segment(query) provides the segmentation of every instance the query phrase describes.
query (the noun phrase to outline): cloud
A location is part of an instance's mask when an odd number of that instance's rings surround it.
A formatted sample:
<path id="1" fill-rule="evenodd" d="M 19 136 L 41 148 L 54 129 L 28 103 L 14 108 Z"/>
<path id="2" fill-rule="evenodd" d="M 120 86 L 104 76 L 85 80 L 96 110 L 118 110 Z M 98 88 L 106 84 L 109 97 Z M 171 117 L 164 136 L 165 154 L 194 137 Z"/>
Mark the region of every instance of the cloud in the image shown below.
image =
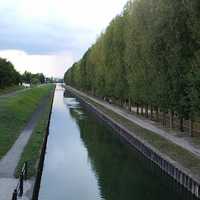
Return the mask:
<path id="1" fill-rule="evenodd" d="M 3 50 L 1 51 L 0 52 L 0 57 L 2 57 L 6 58 L 12 62 L 15 66 L 15 67 L 20 73 L 24 73 L 25 70 L 30 71 L 33 73 L 39 73 L 39 72 L 43 73 L 47 76 L 52 77 L 50 76 L 57 77 L 63 77 L 63 72 L 65 72 L 69 66 L 73 65 L 74 59 L 70 52 L 64 52 L 56 54 L 50 55 L 51 54 L 45 55 L 29 54 L 23 51 L 17 50 Z"/>
<path id="2" fill-rule="evenodd" d="M 48 71 L 55 64 L 61 65 L 60 61 L 56 58 L 60 58 L 64 61 L 65 60 L 62 55 L 67 55 L 66 60 L 73 59 L 74 61 L 79 59 L 91 44 L 93 44 L 97 37 L 103 31 L 114 16 L 122 11 L 122 9 L 127 0 L 66 0 L 0 0 L 0 25 L 1 29 L 0 34 L 0 50 L 5 56 L 5 52 L 10 55 L 11 50 L 13 55 L 11 61 L 20 65 L 19 60 L 18 53 L 25 53 L 24 57 L 29 63 L 25 65 L 25 61 L 21 61 L 21 67 L 18 69 L 24 69 L 24 66 L 30 66 L 32 70 L 36 69 L 39 64 L 39 60 L 35 63 L 37 59 L 42 59 L 46 66 L 49 63 Z M 59 74 L 56 71 L 61 71 L 59 66 L 53 74 Z M 66 62 L 66 66 L 71 62 Z M 18 52 L 16 55 L 16 49 Z"/>

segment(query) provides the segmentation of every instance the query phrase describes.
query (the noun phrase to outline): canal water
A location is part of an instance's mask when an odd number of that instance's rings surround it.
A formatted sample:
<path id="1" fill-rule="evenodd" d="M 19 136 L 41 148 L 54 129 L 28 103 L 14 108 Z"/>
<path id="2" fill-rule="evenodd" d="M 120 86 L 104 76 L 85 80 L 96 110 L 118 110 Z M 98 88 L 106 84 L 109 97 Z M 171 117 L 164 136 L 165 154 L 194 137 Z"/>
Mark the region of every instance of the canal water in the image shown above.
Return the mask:
<path id="1" fill-rule="evenodd" d="M 179 187 L 172 179 L 165 175 L 155 166 L 151 162 L 146 160 L 142 155 L 128 145 L 114 132 L 108 127 L 100 121 L 92 114 L 86 111 L 75 98 L 68 96 L 64 97 L 64 89 L 57 85 L 55 94 L 50 125 L 50 129 L 43 171 L 39 196 L 39 200 L 183 200 L 194 199 L 183 188 Z"/>

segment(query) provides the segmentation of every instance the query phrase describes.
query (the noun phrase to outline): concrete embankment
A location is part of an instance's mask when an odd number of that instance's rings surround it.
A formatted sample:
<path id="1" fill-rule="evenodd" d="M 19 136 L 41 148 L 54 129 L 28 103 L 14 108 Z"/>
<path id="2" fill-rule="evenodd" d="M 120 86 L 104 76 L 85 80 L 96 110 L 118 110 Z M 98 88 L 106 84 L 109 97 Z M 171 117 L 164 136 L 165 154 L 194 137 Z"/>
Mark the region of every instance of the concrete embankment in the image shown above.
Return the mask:
<path id="1" fill-rule="evenodd" d="M 38 198 L 40 187 L 41 180 L 43 169 L 45 156 L 47 143 L 49 134 L 49 128 L 51 117 L 53 104 L 54 98 L 55 89 L 54 87 L 53 95 L 51 99 L 51 101 L 50 110 L 48 114 L 48 119 L 45 130 L 45 134 L 42 145 L 40 153 L 40 156 L 38 162 L 36 178 L 34 185 L 33 191 L 32 194 L 32 200 L 37 200 Z"/>
<path id="2" fill-rule="evenodd" d="M 113 129 L 117 131 L 128 143 L 140 152 L 148 159 L 152 161 L 154 163 L 167 174 L 171 177 L 179 184 L 185 188 L 198 198 L 200 198 L 200 182 L 199 177 L 191 173 L 190 169 L 188 169 L 183 166 L 178 162 L 177 161 L 170 158 L 169 156 L 162 153 L 157 149 L 146 141 L 142 139 L 132 132 L 126 127 L 118 122 L 117 122 L 111 117 L 100 109 L 97 106 L 83 96 L 82 93 L 70 87 L 66 87 L 67 91 L 78 98 L 81 103 L 90 111 L 92 112 L 107 124 Z"/>

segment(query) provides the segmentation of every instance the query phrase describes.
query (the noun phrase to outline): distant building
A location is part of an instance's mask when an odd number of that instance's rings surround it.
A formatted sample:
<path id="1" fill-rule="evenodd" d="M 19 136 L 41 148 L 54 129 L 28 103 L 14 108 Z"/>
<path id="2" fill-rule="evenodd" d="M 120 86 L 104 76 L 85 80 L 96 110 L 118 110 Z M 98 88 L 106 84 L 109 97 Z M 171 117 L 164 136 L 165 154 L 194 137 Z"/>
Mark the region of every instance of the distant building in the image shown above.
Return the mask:
<path id="1" fill-rule="evenodd" d="M 24 88 L 29 88 L 30 86 L 30 84 L 28 83 L 22 83 L 22 86 L 26 87 Z"/>

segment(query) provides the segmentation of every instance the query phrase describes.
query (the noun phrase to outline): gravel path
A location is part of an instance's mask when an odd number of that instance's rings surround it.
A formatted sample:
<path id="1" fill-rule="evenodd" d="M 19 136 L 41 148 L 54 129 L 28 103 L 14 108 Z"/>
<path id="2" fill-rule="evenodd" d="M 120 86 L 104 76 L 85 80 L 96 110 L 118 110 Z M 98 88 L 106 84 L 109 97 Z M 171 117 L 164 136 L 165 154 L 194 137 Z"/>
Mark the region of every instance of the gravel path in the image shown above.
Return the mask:
<path id="1" fill-rule="evenodd" d="M 106 102 L 87 95 L 86 94 L 68 86 L 66 86 L 70 88 L 68 89 L 74 90 L 78 93 L 85 97 L 89 98 L 95 102 L 107 108 L 129 120 L 143 128 L 151 131 L 159 135 L 173 143 L 184 148 L 185 149 L 191 152 L 200 158 L 200 149 L 197 147 L 191 144 L 190 139 L 191 138 L 185 137 L 178 137 L 175 135 L 173 135 L 162 129 L 153 124 L 153 121 L 152 121 L 148 119 L 141 119 L 131 113 L 131 114 L 127 111 L 126 110 L 113 105 L 109 104 Z"/>

